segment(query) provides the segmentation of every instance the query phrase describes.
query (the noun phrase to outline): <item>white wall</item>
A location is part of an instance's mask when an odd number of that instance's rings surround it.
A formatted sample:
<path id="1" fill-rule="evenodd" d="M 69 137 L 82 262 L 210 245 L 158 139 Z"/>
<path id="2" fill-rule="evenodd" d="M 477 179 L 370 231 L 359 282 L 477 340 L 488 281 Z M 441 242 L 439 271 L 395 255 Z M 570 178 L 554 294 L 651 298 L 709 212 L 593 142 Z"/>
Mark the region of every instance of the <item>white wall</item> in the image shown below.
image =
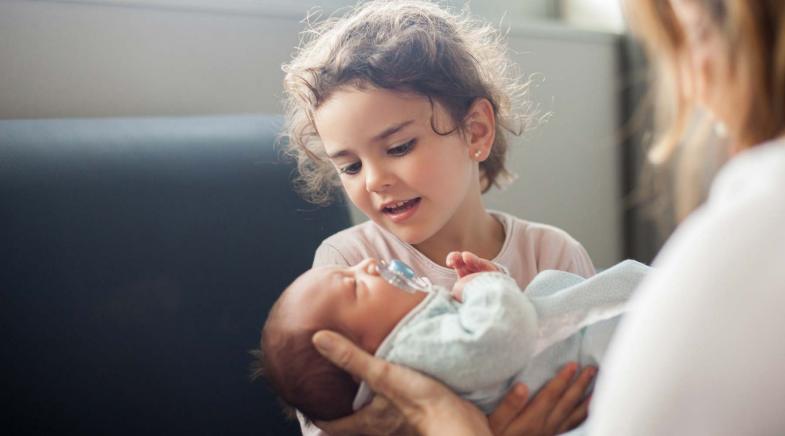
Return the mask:
<path id="1" fill-rule="evenodd" d="M 510 45 L 520 52 L 514 57 L 524 70 L 544 78 L 544 82 L 532 90 L 534 99 L 540 102 L 542 110 L 552 112 L 548 122 L 517 142 L 511 153 L 511 166 L 520 176 L 508 189 L 488 195 L 488 205 L 528 219 L 555 225 L 568 231 L 584 245 L 598 266 L 606 268 L 620 259 L 622 250 L 621 159 L 617 128 L 619 111 L 618 58 L 617 37 L 611 35 L 572 31 L 561 28 L 530 28 L 512 33 Z"/>
<path id="2" fill-rule="evenodd" d="M 280 113 L 282 71 L 279 66 L 288 58 L 301 27 L 300 16 L 216 13 L 60 2 L 11 0 L 0 2 L 0 118 L 109 116 L 126 115 L 173 115 L 248 112 Z"/>
<path id="3" fill-rule="evenodd" d="M 280 9 L 275 12 L 227 12 L 49 1 L 0 0 L 0 118 L 133 116 L 280 112 L 282 73 L 279 66 L 289 58 L 301 27 L 301 14 Z M 599 266 L 607 266 L 619 259 L 621 250 L 621 224 L 618 151 L 615 138 L 618 107 L 616 82 L 617 52 L 615 35 L 581 32 L 560 27 L 520 23 L 512 28 L 510 42 L 525 73 L 539 73 L 546 79 L 532 94 L 552 116 L 548 123 L 513 146 L 511 168 L 521 176 L 508 190 L 488 195 L 488 205 L 530 219 L 558 225 L 581 241 Z"/>

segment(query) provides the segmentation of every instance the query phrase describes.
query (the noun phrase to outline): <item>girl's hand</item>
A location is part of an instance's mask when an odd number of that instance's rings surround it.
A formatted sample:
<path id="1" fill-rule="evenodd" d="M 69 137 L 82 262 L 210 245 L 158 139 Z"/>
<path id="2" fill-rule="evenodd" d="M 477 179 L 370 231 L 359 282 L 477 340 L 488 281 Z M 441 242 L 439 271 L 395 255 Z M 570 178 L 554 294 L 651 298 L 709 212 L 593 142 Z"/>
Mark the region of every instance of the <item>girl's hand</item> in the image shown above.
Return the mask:
<path id="1" fill-rule="evenodd" d="M 329 422 L 316 422 L 318 426 L 331 435 L 382 434 L 405 434 L 412 431 L 425 435 L 438 435 L 447 434 L 459 436 L 480 435 L 490 436 L 491 432 L 485 416 L 473 405 L 461 399 L 441 383 L 416 371 L 375 358 L 340 335 L 327 331 L 320 331 L 314 335 L 313 342 L 319 352 L 342 369 L 364 380 L 381 400 L 377 400 L 352 416 Z M 376 408 L 375 412 L 365 411 L 370 408 Z M 380 421 L 373 421 L 380 416 Z"/>
<path id="2" fill-rule="evenodd" d="M 461 252 L 455 251 L 448 254 L 445 262 L 447 266 L 455 270 L 459 277 L 460 278 L 473 273 L 484 272 L 489 272 L 500 271 L 493 263 L 488 260 L 481 258 L 473 253 L 466 251 Z"/>
<path id="3" fill-rule="evenodd" d="M 494 435 L 547 436 L 558 434 L 576 427 L 587 418 L 590 398 L 584 395 L 596 373 L 596 368 L 590 367 L 584 368 L 573 382 L 577 369 L 577 364 L 569 363 L 552 379 L 548 382 L 532 400 L 528 402 L 528 391 L 525 385 L 519 384 L 515 385 L 488 419 Z"/>

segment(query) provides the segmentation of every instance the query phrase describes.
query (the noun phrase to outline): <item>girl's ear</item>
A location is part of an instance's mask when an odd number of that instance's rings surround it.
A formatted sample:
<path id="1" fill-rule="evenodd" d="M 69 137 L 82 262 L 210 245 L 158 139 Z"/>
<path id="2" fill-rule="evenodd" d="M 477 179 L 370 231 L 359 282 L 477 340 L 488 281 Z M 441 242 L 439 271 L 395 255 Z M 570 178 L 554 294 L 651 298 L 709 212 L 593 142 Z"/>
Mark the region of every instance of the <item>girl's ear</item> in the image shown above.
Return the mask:
<path id="1" fill-rule="evenodd" d="M 491 151 L 495 137 L 495 115 L 493 106 L 487 98 L 477 98 L 469 108 L 465 119 L 469 153 L 471 159 L 481 162 L 487 159 Z"/>

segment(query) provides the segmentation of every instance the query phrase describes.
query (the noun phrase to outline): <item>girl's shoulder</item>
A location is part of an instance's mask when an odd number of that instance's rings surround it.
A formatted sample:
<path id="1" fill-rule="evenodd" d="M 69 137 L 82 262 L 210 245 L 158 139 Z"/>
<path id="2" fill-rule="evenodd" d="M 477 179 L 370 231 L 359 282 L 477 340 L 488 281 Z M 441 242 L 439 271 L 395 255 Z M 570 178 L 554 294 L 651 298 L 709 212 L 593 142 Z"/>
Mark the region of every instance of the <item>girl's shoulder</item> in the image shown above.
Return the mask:
<path id="1" fill-rule="evenodd" d="M 523 288 L 540 271 L 550 269 L 566 271 L 574 273 L 584 277 L 588 277 L 594 274 L 594 267 L 590 257 L 582 245 L 566 231 L 551 225 L 525 220 L 505 213 L 493 211 L 492 213 L 504 226 L 506 235 L 503 247 L 495 261 L 510 268 L 512 274 Z"/>
<path id="2" fill-rule="evenodd" d="M 505 245 L 524 243 L 528 245 L 541 246 L 580 246 L 579 242 L 564 230 L 555 226 L 537 222 L 525 220 L 503 212 L 491 211 L 492 215 L 496 217 L 503 225 L 505 230 Z"/>

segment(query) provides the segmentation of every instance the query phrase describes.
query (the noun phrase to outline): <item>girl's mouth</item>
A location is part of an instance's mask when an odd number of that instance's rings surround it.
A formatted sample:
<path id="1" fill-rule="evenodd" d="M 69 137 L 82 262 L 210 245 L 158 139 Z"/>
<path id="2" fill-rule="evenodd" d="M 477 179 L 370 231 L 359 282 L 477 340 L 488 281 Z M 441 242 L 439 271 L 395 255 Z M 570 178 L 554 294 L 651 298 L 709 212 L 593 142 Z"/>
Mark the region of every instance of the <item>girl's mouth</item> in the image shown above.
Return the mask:
<path id="1" fill-rule="evenodd" d="M 421 201 L 420 197 L 391 204 L 382 208 L 382 213 L 390 217 L 393 222 L 400 222 L 405 220 L 414 214 Z"/>

